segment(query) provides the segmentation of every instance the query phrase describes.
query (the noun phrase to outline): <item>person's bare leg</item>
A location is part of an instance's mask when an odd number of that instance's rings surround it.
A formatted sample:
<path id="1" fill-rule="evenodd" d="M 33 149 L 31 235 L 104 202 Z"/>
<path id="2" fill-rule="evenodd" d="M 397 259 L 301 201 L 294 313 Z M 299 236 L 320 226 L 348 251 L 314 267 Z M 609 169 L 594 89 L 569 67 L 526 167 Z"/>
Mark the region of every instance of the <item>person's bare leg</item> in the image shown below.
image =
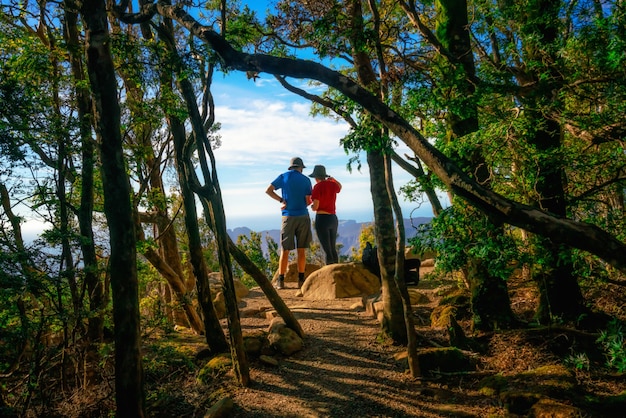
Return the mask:
<path id="1" fill-rule="evenodd" d="M 279 260 L 279 274 L 285 275 L 286 273 L 288 268 L 289 256 L 290 251 L 288 250 L 284 250 L 284 248 L 281 252 Z"/>
<path id="2" fill-rule="evenodd" d="M 305 254 L 306 249 L 304 248 L 298 248 L 297 251 L 297 261 L 298 271 L 299 273 L 303 273 L 305 272 L 306 264 L 306 252 Z"/>
<path id="3" fill-rule="evenodd" d="M 305 248 L 297 248 L 297 255 L 298 277 L 298 288 L 301 288 L 305 280 L 304 274 L 306 266 L 306 257 Z"/>
<path id="4" fill-rule="evenodd" d="M 278 271 L 279 275 L 275 287 L 278 289 L 284 289 L 284 277 L 288 268 L 289 254 L 290 251 L 282 249 L 279 259 L 279 267 Z"/>

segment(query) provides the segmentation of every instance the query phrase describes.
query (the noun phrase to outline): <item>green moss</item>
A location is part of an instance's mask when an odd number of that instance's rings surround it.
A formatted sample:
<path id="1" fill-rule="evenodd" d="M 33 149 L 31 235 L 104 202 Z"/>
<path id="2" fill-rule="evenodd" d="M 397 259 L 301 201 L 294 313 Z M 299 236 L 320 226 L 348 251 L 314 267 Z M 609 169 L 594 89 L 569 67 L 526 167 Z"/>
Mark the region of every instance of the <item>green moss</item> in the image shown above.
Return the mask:
<path id="1" fill-rule="evenodd" d="M 473 370 L 474 368 L 470 361 L 463 353 L 463 352 L 455 348 L 433 348 L 429 349 L 423 350 L 418 353 L 418 359 L 421 372 L 424 373 L 431 371 L 453 372 L 456 371 L 466 371 Z"/>
<path id="2" fill-rule="evenodd" d="M 178 346 L 172 343 L 165 343 L 161 342 L 158 344 L 152 344 L 146 347 L 143 362 L 145 375 L 148 380 L 157 380 L 172 373 L 172 372 L 181 370 L 194 371 L 196 367 L 193 361 L 193 352 L 185 346 Z"/>
<path id="3" fill-rule="evenodd" d="M 483 378 L 479 383 L 479 392 L 484 395 L 489 396 L 493 396 L 497 395 L 507 388 L 508 384 L 508 379 L 499 374 Z"/>
<path id="4" fill-rule="evenodd" d="M 205 366 L 201 368 L 198 374 L 197 379 L 198 383 L 202 383 L 207 384 L 214 378 L 221 375 L 232 367 L 232 359 L 229 353 L 221 353 L 212 358 L 207 362 Z"/>
<path id="5" fill-rule="evenodd" d="M 576 380 L 574 375 L 564 366 L 559 364 L 548 365 L 524 372 L 517 376 L 517 380 L 521 382 L 532 382 L 531 386 L 535 392 L 550 396 L 562 396 L 572 394 L 576 389 Z"/>

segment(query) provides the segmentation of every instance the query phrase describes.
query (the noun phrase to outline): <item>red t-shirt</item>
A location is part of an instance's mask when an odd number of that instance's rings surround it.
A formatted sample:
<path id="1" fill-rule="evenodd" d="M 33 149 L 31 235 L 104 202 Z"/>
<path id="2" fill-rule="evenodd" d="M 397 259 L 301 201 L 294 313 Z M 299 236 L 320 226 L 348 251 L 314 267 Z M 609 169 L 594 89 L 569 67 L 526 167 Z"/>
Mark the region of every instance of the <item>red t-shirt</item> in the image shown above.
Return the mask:
<path id="1" fill-rule="evenodd" d="M 336 214 L 336 195 L 340 192 L 340 188 L 338 184 L 331 180 L 323 180 L 323 181 L 316 183 L 313 188 L 311 196 L 313 200 L 319 200 L 317 211 L 322 211 L 331 214 Z"/>

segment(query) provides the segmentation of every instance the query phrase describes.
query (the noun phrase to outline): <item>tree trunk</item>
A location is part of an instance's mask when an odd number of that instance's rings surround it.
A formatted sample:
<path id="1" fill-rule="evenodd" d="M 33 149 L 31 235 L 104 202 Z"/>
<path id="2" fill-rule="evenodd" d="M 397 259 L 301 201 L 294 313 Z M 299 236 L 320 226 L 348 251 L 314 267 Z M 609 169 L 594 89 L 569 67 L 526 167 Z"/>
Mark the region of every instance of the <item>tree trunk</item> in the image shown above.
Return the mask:
<path id="1" fill-rule="evenodd" d="M 70 61 L 76 94 L 76 101 L 82 147 L 82 163 L 80 205 L 78 212 L 79 229 L 82 238 L 80 242 L 83 258 L 84 281 L 86 286 L 89 302 L 88 337 L 91 342 L 101 342 L 103 338 L 105 299 L 103 284 L 99 274 L 93 230 L 95 142 L 91 132 L 93 124 L 91 109 L 92 104 L 89 91 L 85 84 L 86 79 L 83 66 L 83 56 L 77 28 L 78 16 L 74 11 L 78 9 L 72 0 L 68 6 L 64 8 L 65 14 L 64 37 L 68 47 Z"/>
<path id="2" fill-rule="evenodd" d="M 205 216 L 208 224 L 212 226 L 218 245 L 218 257 L 224 283 L 224 293 L 229 331 L 231 353 L 235 375 L 238 382 L 243 386 L 248 386 L 250 382 L 249 365 L 245 353 L 237 303 L 232 273 L 232 266 L 228 246 L 228 237 L 221 193 L 214 156 L 196 102 L 196 98 L 191 85 L 185 78 L 179 77 L 177 81 L 179 89 L 187 106 L 197 152 L 204 181 L 204 186 L 196 182 L 189 182 L 192 191 L 207 203 Z M 187 173 L 192 172 L 194 168 L 187 166 Z"/>
<path id="3" fill-rule="evenodd" d="M 181 304 L 181 306 L 193 330 L 199 334 L 203 332 L 203 324 L 199 317 L 199 316 L 189 298 L 185 297 L 187 290 L 181 280 L 179 275 L 154 249 L 148 248 L 145 252 L 145 257 L 166 280 L 170 287 L 176 297 L 176 301 Z"/>
<path id="4" fill-rule="evenodd" d="M 519 325 L 520 322 L 516 319 L 512 311 L 508 291 L 507 283 L 505 280 L 492 276 L 488 273 L 486 264 L 488 260 L 473 259 L 468 265 L 468 277 L 470 277 L 470 285 L 473 328 L 477 330 L 488 330 L 509 329 Z M 482 281 L 481 278 L 489 278 Z"/>
<path id="5" fill-rule="evenodd" d="M 105 1 L 99 0 L 88 0 L 83 3 L 82 13 L 86 29 L 85 33 L 88 70 L 92 90 L 95 100 L 95 127 L 100 141 L 99 145 L 102 164 L 102 173 L 104 196 L 104 207 L 109 229 L 111 252 L 110 260 L 111 284 L 113 295 L 113 317 L 115 329 L 115 379 L 117 416 L 132 417 L 144 417 L 144 383 L 141 350 L 138 292 L 138 281 L 136 265 L 136 240 L 131 202 L 131 189 L 123 158 L 120 124 L 120 109 L 117 97 L 117 86 L 115 72 L 110 50 L 110 42 Z"/>
<path id="6" fill-rule="evenodd" d="M 286 326 L 296 332 L 301 338 L 305 337 L 304 331 L 293 314 L 276 291 L 271 282 L 266 276 L 246 255 L 229 237 L 229 250 L 235 260 L 247 274 L 251 276 L 261 288 L 270 303 L 285 322 Z"/>
<path id="7" fill-rule="evenodd" d="M 437 32 L 438 38 L 455 62 L 446 64 L 452 74 L 457 70 L 455 63 L 460 62 L 464 76 L 455 84 L 455 91 L 450 93 L 453 100 L 463 102 L 459 106 L 463 113 L 450 111 L 447 116 L 449 133 L 447 138 L 453 143 L 458 138 L 479 130 L 478 110 L 473 98 L 475 87 L 469 80 L 475 78 L 475 67 L 468 28 L 467 5 L 466 0 L 437 0 L 436 4 L 437 14 Z M 482 330 L 489 330 L 507 328 L 517 324 L 510 306 L 507 283 L 502 279 L 491 274 L 488 268 L 489 261 L 474 257 L 468 257 L 466 271 L 471 290 L 471 303 L 473 314 L 473 327 Z M 481 150 L 477 148 L 467 157 L 456 154 L 452 156 L 456 163 L 468 173 L 472 173 L 480 184 L 490 187 L 490 173 Z M 492 240 L 495 234 L 504 234 L 504 228 L 500 225 L 491 229 Z M 475 211 L 466 211 L 467 216 L 477 220 L 484 215 Z M 452 199 L 452 205 L 465 205 L 458 199 Z M 477 228 L 481 228 L 481 222 L 469 222 Z M 476 230 L 478 234 L 487 232 Z M 457 107 L 451 105 L 451 110 Z M 453 74 L 450 79 L 455 79 Z"/>
<path id="8" fill-rule="evenodd" d="M 217 186 L 210 200 L 210 213 L 206 215 L 213 221 L 215 235 L 218 241 L 218 254 L 224 282 L 224 294 L 227 311 L 227 318 L 230 332 L 231 350 L 235 375 L 239 383 L 243 386 L 248 386 L 250 382 L 249 367 L 243 344 L 243 340 L 235 291 L 232 273 L 232 266 L 228 249 L 228 236 L 226 226 L 226 221 L 221 198 L 221 194 Z M 213 176 L 214 181 L 217 182 L 216 176 Z"/>
<path id="9" fill-rule="evenodd" d="M 370 188 L 373 202 L 375 226 L 374 231 L 378 248 L 378 258 L 381 269 L 382 298 L 383 302 L 383 319 L 381 325 L 382 331 L 394 341 L 403 344 L 407 344 L 407 337 L 401 296 L 394 280 L 395 275 L 396 253 L 393 214 L 390 198 L 385 180 L 386 176 L 382 144 L 366 150 L 370 176 Z M 365 37 L 362 6 L 360 0 L 352 0 L 346 5 L 350 18 L 350 30 L 348 34 L 354 66 L 359 83 L 363 86 L 374 91 L 382 98 L 386 95 L 387 85 L 378 80 L 366 47 L 368 41 Z M 380 138 L 388 138 L 388 133 L 378 122 L 371 120 L 366 114 L 360 124 L 371 124 L 373 131 L 380 135 Z M 380 72 L 385 71 L 383 58 L 379 57 Z"/>
<path id="10" fill-rule="evenodd" d="M 370 187 L 374 209 L 374 229 L 381 272 L 382 296 L 384 307 L 384 312 L 382 324 L 382 330 L 392 339 L 396 342 L 403 344 L 407 344 L 407 336 L 401 295 L 394 281 L 396 258 L 396 238 L 394 234 L 394 224 L 392 208 L 385 181 L 385 174 L 384 157 L 381 151 L 368 151 L 367 155 L 370 177 Z"/>
<path id="11" fill-rule="evenodd" d="M 434 187 L 433 187 L 430 174 L 426 173 L 422 166 L 421 161 L 417 158 L 407 158 L 415 163 L 417 167 L 413 166 L 407 162 L 399 155 L 394 150 L 391 155 L 391 157 L 398 165 L 414 177 L 419 184 L 426 195 L 431 205 L 434 217 L 439 215 L 443 211 L 443 207 Z"/>
<path id="12" fill-rule="evenodd" d="M 571 259 L 571 250 L 542 237 L 538 237 L 535 251 L 540 258 L 548 261 L 534 277 L 540 294 L 536 317 L 540 323 L 547 324 L 556 319 L 570 321 L 575 321 L 585 312 L 584 299 L 576 278 L 573 273 L 574 268 Z M 565 216 L 567 211 L 565 201 L 565 195 L 563 183 L 564 174 L 560 162 L 550 158 L 539 158 L 537 174 L 538 178 L 535 189 L 541 197 L 536 204 L 543 210 L 561 216 Z M 560 148 L 560 126 L 555 122 L 545 121 L 547 128 L 536 133 L 531 142 L 542 153 L 550 154 Z"/>
<path id="13" fill-rule="evenodd" d="M 178 305 L 173 307 L 173 314 L 176 324 L 190 327 L 197 334 L 204 333 L 203 324 L 191 301 L 188 292 L 194 288 L 189 289 L 184 271 L 174 228 L 170 228 L 172 221 L 169 217 L 162 177 L 161 162 L 156 158 L 152 141 L 156 129 L 148 118 L 144 117 L 146 105 L 142 86 L 138 84 L 133 75 L 129 75 L 123 66 L 119 70 L 126 89 L 128 107 L 136 123 L 134 139 L 142 151 L 138 159 L 142 163 L 146 173 L 143 177 L 145 178 L 149 207 L 149 216 L 139 216 L 140 222 L 149 219 L 155 227 L 155 235 L 160 251 L 149 250 L 145 255 L 148 260 L 163 277 L 167 282 Z M 145 237 L 141 224 L 137 224 L 138 240 L 143 241 Z M 113 29 L 118 34 L 123 33 L 120 27 L 114 24 Z M 145 30 L 141 31 L 148 39 L 152 38 L 150 31 Z M 165 64 L 163 68 L 170 68 Z"/>
<path id="14" fill-rule="evenodd" d="M 214 308 L 208 275 L 209 271 L 204 259 L 198 223 L 198 217 L 195 196 L 190 188 L 188 174 L 186 169 L 187 165 L 192 166 L 190 157 L 184 155 L 186 136 L 184 127 L 176 117 L 170 115 L 168 119 L 173 138 L 176 158 L 176 165 L 184 208 L 184 216 L 189 246 L 190 261 L 196 281 L 199 303 L 202 310 L 206 341 L 212 352 L 216 353 L 227 352 L 229 348 L 227 340 Z"/>
<path id="15" fill-rule="evenodd" d="M 558 152 L 561 147 L 562 129 L 559 122 L 546 118 L 546 110 L 558 105 L 559 101 L 554 95 L 562 86 L 562 75 L 553 69 L 533 67 L 532 72 L 528 76 L 536 87 L 526 96 L 521 96 L 521 101 L 526 104 L 525 108 L 532 126 L 539 127 L 529 139 L 529 143 L 534 146 L 538 156 L 535 190 L 538 196 L 534 203 L 539 209 L 563 218 L 567 216 L 567 207 L 565 195 L 565 174 Z M 543 259 L 550 260 L 550 264 L 545 266 L 536 279 L 540 294 L 540 302 L 536 316 L 541 323 L 548 323 L 555 317 L 567 320 L 576 320 L 585 310 L 583 297 L 577 281 L 573 274 L 573 268 L 570 249 L 564 248 L 557 242 L 546 237 L 539 240 L 537 251 L 548 254 L 537 254 Z M 526 35 L 523 47 L 529 61 L 540 63 L 559 61 L 554 45 L 557 41 L 559 20 L 559 3 L 552 0 L 540 0 L 527 9 L 527 14 L 522 13 L 520 17 L 524 23 L 522 33 Z"/>
<path id="16" fill-rule="evenodd" d="M 183 200 L 185 221 L 189 244 L 190 260 L 195 278 L 199 303 L 203 312 L 205 333 L 206 340 L 212 352 L 216 353 L 229 351 L 229 345 L 219 320 L 214 309 L 208 276 L 209 270 L 204 259 L 200 233 L 199 229 L 195 195 L 192 190 L 191 183 L 198 183 L 192 160 L 192 151 L 196 145 L 190 140 L 188 141 L 184 125 L 175 115 L 168 115 L 168 121 L 172 134 L 174 145 L 177 172 Z M 173 40 L 173 30 L 170 19 L 166 19 L 163 26 L 158 29 L 167 50 L 180 61 Z M 161 76 L 161 85 L 164 90 L 168 91 L 172 90 L 173 78 L 172 74 L 163 72 Z M 178 82 L 187 86 L 183 90 L 191 92 L 192 88 L 186 78 Z M 208 75 L 206 89 L 210 98 L 211 70 Z M 210 114 L 213 114 L 213 103 L 210 99 L 209 107 Z M 192 97 L 185 96 L 184 100 L 192 100 Z M 187 106 L 191 107 L 194 105 L 188 102 Z M 208 122 L 212 124 L 213 117 Z"/>
<path id="17" fill-rule="evenodd" d="M 396 219 L 396 256 L 394 281 L 401 297 L 402 302 L 404 322 L 406 330 L 407 342 L 407 354 L 409 369 L 412 377 L 419 377 L 421 374 L 417 352 L 417 337 L 415 329 L 413 311 L 411 300 L 405 281 L 405 245 L 406 239 L 403 215 L 394 190 L 390 156 L 385 156 L 384 163 L 386 175 L 385 179 L 387 190 Z"/>

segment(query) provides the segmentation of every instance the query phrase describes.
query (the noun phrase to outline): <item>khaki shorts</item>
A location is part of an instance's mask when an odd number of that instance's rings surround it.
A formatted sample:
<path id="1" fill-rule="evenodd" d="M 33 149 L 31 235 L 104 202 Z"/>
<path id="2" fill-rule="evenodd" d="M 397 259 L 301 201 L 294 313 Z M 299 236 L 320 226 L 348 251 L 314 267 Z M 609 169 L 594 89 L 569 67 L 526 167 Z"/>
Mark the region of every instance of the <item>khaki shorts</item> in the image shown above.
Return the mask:
<path id="1" fill-rule="evenodd" d="M 281 248 L 285 250 L 292 250 L 298 248 L 309 248 L 312 238 L 311 224 L 309 214 L 299 216 L 282 216 L 281 235 Z"/>

